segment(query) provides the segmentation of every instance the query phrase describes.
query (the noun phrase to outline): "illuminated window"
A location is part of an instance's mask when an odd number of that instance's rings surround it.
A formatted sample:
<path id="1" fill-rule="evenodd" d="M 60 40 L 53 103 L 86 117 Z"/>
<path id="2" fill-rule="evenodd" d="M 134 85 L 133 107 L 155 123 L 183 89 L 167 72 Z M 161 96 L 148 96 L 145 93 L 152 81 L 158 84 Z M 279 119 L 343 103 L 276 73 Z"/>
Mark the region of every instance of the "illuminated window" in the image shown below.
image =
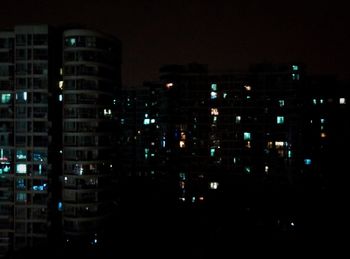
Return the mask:
<path id="1" fill-rule="evenodd" d="M 304 164 L 307 165 L 311 165 L 312 163 L 311 159 L 304 159 Z"/>
<path id="2" fill-rule="evenodd" d="M 241 121 L 241 116 L 236 116 L 235 120 L 236 124 L 239 124 Z"/>
<path id="3" fill-rule="evenodd" d="M 8 104 L 11 100 L 11 94 L 9 93 L 4 93 L 2 94 L 1 95 L 1 104 Z"/>
<path id="4" fill-rule="evenodd" d="M 62 91 L 63 87 L 63 81 L 59 81 L 59 87 Z"/>
<path id="5" fill-rule="evenodd" d="M 250 91 L 251 91 L 251 86 L 247 85 L 244 86 L 245 90 Z"/>
<path id="6" fill-rule="evenodd" d="M 172 83 L 167 83 L 166 86 L 167 90 L 168 89 L 172 88 L 174 84 Z"/>
<path id="7" fill-rule="evenodd" d="M 210 151 L 210 156 L 213 157 L 215 156 L 215 148 L 211 148 Z"/>
<path id="8" fill-rule="evenodd" d="M 62 102 L 63 98 L 62 94 L 60 94 L 59 97 L 59 101 Z"/>
<path id="9" fill-rule="evenodd" d="M 276 120 L 277 122 L 277 124 L 283 124 L 284 122 L 284 116 L 277 116 Z"/>
<path id="10" fill-rule="evenodd" d="M 298 71 L 299 69 L 298 65 L 292 65 L 292 70 L 294 71 Z"/>
<path id="11" fill-rule="evenodd" d="M 217 118 L 217 116 L 213 116 L 213 123 L 216 123 L 217 121 L 218 116 Z"/>
<path id="12" fill-rule="evenodd" d="M 178 174 L 180 175 L 179 176 L 181 180 L 186 180 L 186 173 L 182 172 Z"/>
<path id="13" fill-rule="evenodd" d="M 315 106 L 317 103 L 317 99 L 313 99 L 312 101 Z"/>
<path id="14" fill-rule="evenodd" d="M 19 201 L 26 201 L 27 197 L 27 193 L 23 192 L 18 192 L 16 196 L 16 200 Z"/>
<path id="15" fill-rule="evenodd" d="M 246 166 L 244 167 L 244 171 L 246 174 L 250 174 L 251 172 L 251 167 L 250 166 Z"/>
<path id="16" fill-rule="evenodd" d="M 284 107 L 285 103 L 285 102 L 286 101 L 282 100 L 277 101 L 279 102 L 279 106 L 281 107 Z"/>
<path id="17" fill-rule="evenodd" d="M 325 138 L 326 136 L 326 135 L 323 131 L 321 134 L 321 138 Z"/>
<path id="18" fill-rule="evenodd" d="M 320 121 L 321 124 L 325 123 L 325 119 L 323 118 L 321 118 Z"/>
<path id="19" fill-rule="evenodd" d="M 217 108 L 211 108 L 211 115 L 219 115 L 219 112 Z"/>
<path id="20" fill-rule="evenodd" d="M 251 140 L 251 133 L 249 132 L 244 132 L 243 136 L 244 134 L 244 140 Z"/>
<path id="21" fill-rule="evenodd" d="M 292 151 L 290 150 L 288 150 L 288 158 L 291 158 L 292 156 Z"/>
<path id="22" fill-rule="evenodd" d="M 180 148 L 185 148 L 185 141 L 181 140 L 179 143 Z"/>
<path id="23" fill-rule="evenodd" d="M 213 83 L 211 85 L 211 90 L 213 91 L 217 91 L 217 84 Z"/>
<path id="24" fill-rule="evenodd" d="M 144 125 L 149 125 L 150 123 L 150 119 L 146 118 L 145 120 L 144 118 Z"/>
<path id="25" fill-rule="evenodd" d="M 21 174 L 26 174 L 27 172 L 27 165 L 25 164 L 17 164 L 16 167 L 16 173 Z"/>
<path id="26" fill-rule="evenodd" d="M 19 102 L 26 102 L 27 100 L 27 92 L 19 92 L 17 93 L 16 94 L 16 100 Z"/>
<path id="27" fill-rule="evenodd" d="M 111 109 L 104 109 L 104 116 L 109 117 L 112 115 Z"/>
<path id="28" fill-rule="evenodd" d="M 245 148 L 251 148 L 251 142 L 249 141 L 247 141 L 245 146 L 247 147 Z"/>
<path id="29" fill-rule="evenodd" d="M 19 160 L 26 160 L 27 156 L 27 154 L 26 150 L 22 150 L 18 149 L 16 152 L 16 159 Z"/>
<path id="30" fill-rule="evenodd" d="M 269 168 L 266 164 L 265 169 L 265 173 L 268 173 L 269 172 Z"/>
<path id="31" fill-rule="evenodd" d="M 145 159 L 148 159 L 149 155 L 149 150 L 150 149 L 146 148 L 145 147 L 144 152 Z"/>
<path id="32" fill-rule="evenodd" d="M 180 135 L 180 139 L 182 140 L 186 140 L 186 136 L 185 132 L 181 132 Z"/>
<path id="33" fill-rule="evenodd" d="M 293 73 L 292 76 L 292 80 L 299 80 L 300 79 L 300 75 L 298 74 Z"/>
<path id="34" fill-rule="evenodd" d="M 227 93 L 225 91 L 223 94 L 223 95 L 224 100 L 227 96 Z"/>
<path id="35" fill-rule="evenodd" d="M 346 104 L 346 99 L 344 98 L 339 98 L 339 104 Z"/>
<path id="36" fill-rule="evenodd" d="M 324 100 L 322 99 L 319 100 L 321 105 L 322 104 L 324 103 Z"/>
<path id="37" fill-rule="evenodd" d="M 209 188 L 212 189 L 218 189 L 219 183 L 217 182 L 210 182 Z"/>
<path id="38" fill-rule="evenodd" d="M 217 97 L 217 92 L 212 91 L 210 94 L 211 98 L 212 99 L 216 99 Z"/>

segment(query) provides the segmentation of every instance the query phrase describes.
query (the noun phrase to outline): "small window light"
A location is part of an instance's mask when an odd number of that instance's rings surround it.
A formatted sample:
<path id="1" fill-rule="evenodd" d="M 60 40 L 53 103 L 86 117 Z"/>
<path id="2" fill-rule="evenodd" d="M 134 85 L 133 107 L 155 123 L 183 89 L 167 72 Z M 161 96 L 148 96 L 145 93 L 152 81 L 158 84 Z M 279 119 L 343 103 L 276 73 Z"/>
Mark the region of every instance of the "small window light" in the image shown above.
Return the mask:
<path id="1" fill-rule="evenodd" d="M 244 138 L 244 140 L 251 140 L 251 133 L 249 132 L 244 132 L 243 136 Z"/>
<path id="2" fill-rule="evenodd" d="M 236 116 L 235 122 L 237 123 L 235 124 L 239 124 L 241 121 L 241 116 Z"/>
<path id="3" fill-rule="evenodd" d="M 346 99 L 344 98 L 339 98 L 339 104 L 346 104 Z"/>
<path id="4" fill-rule="evenodd" d="M 173 87 L 175 85 L 172 83 L 167 83 L 166 86 L 167 89 L 169 89 Z"/>
<path id="5" fill-rule="evenodd" d="M 217 115 L 215 116 L 219 115 L 219 113 L 218 108 L 211 108 L 211 115 Z"/>
<path id="6" fill-rule="evenodd" d="M 210 184 L 209 188 L 214 190 L 218 189 L 219 183 L 217 182 L 210 182 Z"/>
<path id="7" fill-rule="evenodd" d="M 251 91 L 251 86 L 247 85 L 244 86 L 245 90 L 250 91 Z"/>
<path id="8" fill-rule="evenodd" d="M 292 70 L 294 71 L 298 71 L 299 70 L 299 66 L 297 65 L 292 65 Z"/>
<path id="9" fill-rule="evenodd" d="M 277 116 L 276 120 L 277 124 L 283 124 L 284 122 L 284 116 Z"/>
<path id="10" fill-rule="evenodd" d="M 61 93 L 59 96 L 59 101 L 62 102 L 63 100 L 63 95 Z"/>
<path id="11" fill-rule="evenodd" d="M 59 87 L 62 91 L 63 87 L 64 81 L 59 81 Z"/>
<path id="12" fill-rule="evenodd" d="M 216 99 L 217 97 L 217 92 L 212 91 L 210 94 L 211 99 Z"/>
<path id="13" fill-rule="evenodd" d="M 217 84 L 216 83 L 212 83 L 211 86 L 211 90 L 213 91 L 217 91 Z"/>
<path id="14" fill-rule="evenodd" d="M 279 100 L 278 103 L 279 101 L 279 106 L 282 107 L 285 105 L 285 101 L 283 100 Z"/>
<path id="15" fill-rule="evenodd" d="M 323 131 L 321 134 L 321 138 L 325 138 L 326 136 L 326 135 Z"/>
<path id="16" fill-rule="evenodd" d="M 180 148 L 185 148 L 185 141 L 181 140 L 179 143 Z"/>
<path id="17" fill-rule="evenodd" d="M 305 159 L 304 160 L 304 164 L 307 165 L 311 165 L 312 162 L 311 159 L 307 159 L 309 158 Z"/>

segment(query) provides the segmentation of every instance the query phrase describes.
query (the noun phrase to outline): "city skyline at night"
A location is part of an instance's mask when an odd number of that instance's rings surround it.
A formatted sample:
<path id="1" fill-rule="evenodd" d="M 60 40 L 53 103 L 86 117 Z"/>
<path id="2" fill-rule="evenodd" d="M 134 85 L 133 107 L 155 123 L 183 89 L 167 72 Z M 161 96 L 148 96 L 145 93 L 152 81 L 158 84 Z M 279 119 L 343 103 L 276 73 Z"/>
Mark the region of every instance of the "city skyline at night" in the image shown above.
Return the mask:
<path id="1" fill-rule="evenodd" d="M 297 252 L 304 248 L 319 252 L 321 247 L 333 249 L 332 243 L 341 243 L 341 235 L 347 225 L 346 198 L 347 147 L 349 142 L 349 97 L 350 77 L 348 70 L 350 36 L 346 33 L 349 21 L 344 4 L 327 0 L 286 3 L 275 1 L 180 0 L 167 2 L 139 0 L 31 1 L 15 0 L 0 4 L 0 258 L 25 258 L 30 255 L 39 258 L 93 258 L 166 257 L 223 258 L 237 254 L 283 250 Z"/>

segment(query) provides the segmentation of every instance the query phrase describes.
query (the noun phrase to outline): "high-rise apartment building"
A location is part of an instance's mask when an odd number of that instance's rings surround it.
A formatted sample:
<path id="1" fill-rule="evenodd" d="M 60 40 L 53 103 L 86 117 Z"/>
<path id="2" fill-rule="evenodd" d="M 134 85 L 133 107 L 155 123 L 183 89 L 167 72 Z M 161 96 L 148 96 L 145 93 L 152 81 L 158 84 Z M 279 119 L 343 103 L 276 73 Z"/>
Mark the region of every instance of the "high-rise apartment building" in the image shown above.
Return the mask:
<path id="1" fill-rule="evenodd" d="M 106 35 L 88 30 L 69 30 L 53 29 L 46 25 L 22 25 L 0 33 L 0 200 L 0 254 L 26 247 L 32 247 L 47 242 L 50 230 L 63 228 L 63 233 L 66 241 L 71 242 L 75 237 L 81 241 L 88 236 L 89 242 L 93 244 L 100 242 L 96 228 L 103 229 L 98 226 L 112 210 L 112 195 L 109 186 L 112 180 L 113 164 L 113 154 L 111 150 L 114 139 L 114 97 L 120 85 L 120 42 Z"/>

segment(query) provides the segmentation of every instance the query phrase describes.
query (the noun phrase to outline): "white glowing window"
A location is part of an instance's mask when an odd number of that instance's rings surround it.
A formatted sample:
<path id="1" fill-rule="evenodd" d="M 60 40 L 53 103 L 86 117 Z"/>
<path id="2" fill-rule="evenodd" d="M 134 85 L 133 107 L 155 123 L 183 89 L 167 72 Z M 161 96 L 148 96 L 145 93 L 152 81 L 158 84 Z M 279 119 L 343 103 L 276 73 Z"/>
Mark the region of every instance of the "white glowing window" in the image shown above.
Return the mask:
<path id="1" fill-rule="evenodd" d="M 279 106 L 281 107 L 284 107 L 285 103 L 285 102 L 286 101 L 282 100 L 277 101 L 279 102 Z"/>
<path id="2" fill-rule="evenodd" d="M 112 114 L 111 109 L 104 109 L 104 114 L 105 116 L 110 115 Z"/>
<path id="3" fill-rule="evenodd" d="M 26 174 L 27 172 L 27 165 L 25 164 L 17 164 L 16 167 L 16 173 L 21 174 Z"/>
<path id="4" fill-rule="evenodd" d="M 250 166 L 246 166 L 245 165 L 244 170 L 246 174 L 250 174 L 251 172 L 251 167 Z"/>
<path id="5" fill-rule="evenodd" d="M 65 81 L 59 81 L 59 87 L 62 91 L 63 87 L 63 82 Z"/>
<path id="6" fill-rule="evenodd" d="M 185 148 L 185 141 L 180 141 L 179 144 L 180 148 Z"/>
<path id="7" fill-rule="evenodd" d="M 211 98 L 212 99 L 216 99 L 217 97 L 217 92 L 212 91 L 210 94 Z"/>
<path id="8" fill-rule="evenodd" d="M 216 83 L 212 83 L 211 86 L 211 90 L 213 91 L 217 91 L 217 84 Z"/>
<path id="9" fill-rule="evenodd" d="M 224 100 L 227 96 L 227 93 L 225 91 L 223 94 L 223 95 Z"/>
<path id="10" fill-rule="evenodd" d="M 346 99 L 344 98 L 339 98 L 339 104 L 346 104 Z"/>
<path id="11" fill-rule="evenodd" d="M 250 91 L 251 91 L 251 86 L 247 85 L 244 86 L 245 90 Z"/>
<path id="12" fill-rule="evenodd" d="M 148 119 L 144 119 L 144 125 L 149 125 L 150 123 L 150 119 L 146 118 Z"/>
<path id="13" fill-rule="evenodd" d="M 321 118 L 320 121 L 321 124 L 325 123 L 325 119 L 323 118 Z"/>
<path id="14" fill-rule="evenodd" d="M 151 119 L 150 122 L 152 124 L 156 123 L 155 122 L 155 119 Z"/>
<path id="15" fill-rule="evenodd" d="M 249 132 L 244 132 L 243 136 L 244 140 L 251 140 L 251 133 Z"/>
<path id="16" fill-rule="evenodd" d="M 219 112 L 217 108 L 211 108 L 211 115 L 219 115 Z"/>
<path id="17" fill-rule="evenodd" d="M 167 83 L 166 86 L 167 89 L 171 89 L 169 88 L 173 87 L 174 84 L 172 83 Z"/>
<path id="18" fill-rule="evenodd" d="M 277 116 L 276 120 L 277 124 L 283 124 L 284 122 L 284 116 Z"/>
<path id="19" fill-rule="evenodd" d="M 217 182 L 210 182 L 210 189 L 215 189 L 213 190 L 218 189 L 219 183 Z"/>
<path id="20" fill-rule="evenodd" d="M 278 149 L 278 147 L 283 147 L 284 146 L 284 142 L 282 141 L 275 141 L 275 145 Z"/>
<path id="21" fill-rule="evenodd" d="M 59 101 L 62 102 L 63 98 L 62 94 L 60 94 L 59 97 Z"/>
<path id="22" fill-rule="evenodd" d="M 236 116 L 235 121 L 238 125 L 241 121 L 241 116 Z"/>
<path id="23" fill-rule="evenodd" d="M 320 136 L 322 137 L 320 138 L 325 138 L 326 137 L 326 133 L 322 132 Z"/>
<path id="24" fill-rule="evenodd" d="M 269 168 L 266 164 L 265 169 L 265 173 L 268 173 L 269 172 Z"/>
<path id="25" fill-rule="evenodd" d="M 210 155 L 212 158 L 215 154 L 215 148 L 211 148 L 210 151 Z"/>

